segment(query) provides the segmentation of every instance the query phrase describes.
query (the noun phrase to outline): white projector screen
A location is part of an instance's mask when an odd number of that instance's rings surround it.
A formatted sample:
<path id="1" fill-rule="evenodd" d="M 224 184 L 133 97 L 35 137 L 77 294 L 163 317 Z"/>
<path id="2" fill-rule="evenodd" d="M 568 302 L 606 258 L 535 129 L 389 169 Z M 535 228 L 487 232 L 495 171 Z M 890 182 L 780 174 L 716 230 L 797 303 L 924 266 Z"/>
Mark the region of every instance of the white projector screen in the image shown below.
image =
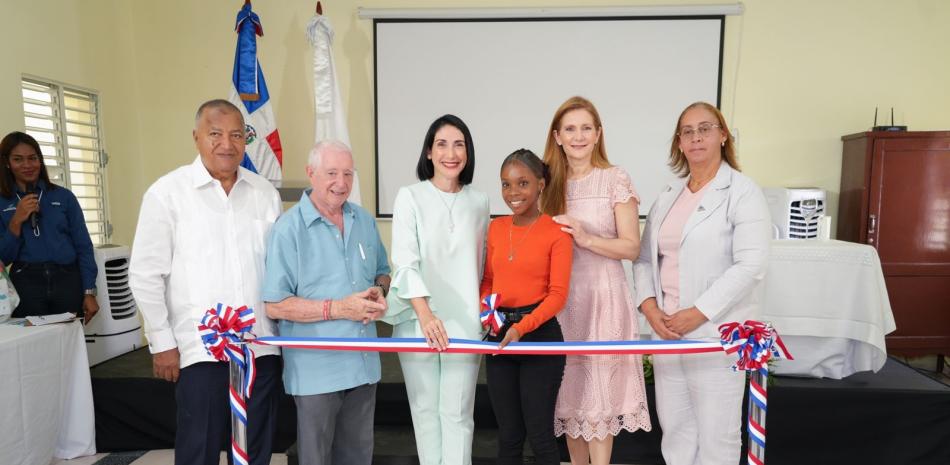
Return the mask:
<path id="1" fill-rule="evenodd" d="M 642 200 L 639 214 L 646 215 L 659 191 L 674 178 L 666 163 L 677 116 L 687 104 L 702 100 L 719 106 L 724 16 L 664 17 L 480 20 L 375 20 L 376 157 L 377 217 L 390 217 L 397 189 L 416 182 L 415 171 L 427 127 L 439 116 L 450 112 L 464 120 L 472 132 L 476 165 L 473 187 L 490 195 L 492 215 L 510 214 L 500 195 L 499 171 L 502 160 L 515 149 L 526 147 L 542 157 L 548 128 L 556 108 L 569 97 L 578 94 L 591 100 L 599 110 L 604 124 L 604 140 L 610 162 L 627 169 Z"/>

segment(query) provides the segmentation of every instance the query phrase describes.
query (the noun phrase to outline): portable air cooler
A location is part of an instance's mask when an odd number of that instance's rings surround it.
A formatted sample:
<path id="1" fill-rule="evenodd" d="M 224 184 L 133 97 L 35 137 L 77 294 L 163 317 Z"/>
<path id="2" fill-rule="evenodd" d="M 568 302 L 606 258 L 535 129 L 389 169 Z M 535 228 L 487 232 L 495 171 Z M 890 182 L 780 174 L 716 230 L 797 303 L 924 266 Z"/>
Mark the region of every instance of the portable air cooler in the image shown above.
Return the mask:
<path id="1" fill-rule="evenodd" d="M 768 202 L 773 224 L 777 227 L 780 239 L 819 239 L 819 224 L 825 213 L 826 196 L 824 189 L 812 188 L 765 188 L 763 190 Z"/>
<path id="2" fill-rule="evenodd" d="M 129 264 L 130 250 L 127 246 L 105 245 L 95 248 L 94 252 L 98 270 L 98 274 L 96 283 L 98 292 L 97 298 L 100 309 L 98 313 L 85 328 L 86 345 L 90 366 L 95 365 L 131 351 L 142 346 L 142 326 L 129 284 Z"/>

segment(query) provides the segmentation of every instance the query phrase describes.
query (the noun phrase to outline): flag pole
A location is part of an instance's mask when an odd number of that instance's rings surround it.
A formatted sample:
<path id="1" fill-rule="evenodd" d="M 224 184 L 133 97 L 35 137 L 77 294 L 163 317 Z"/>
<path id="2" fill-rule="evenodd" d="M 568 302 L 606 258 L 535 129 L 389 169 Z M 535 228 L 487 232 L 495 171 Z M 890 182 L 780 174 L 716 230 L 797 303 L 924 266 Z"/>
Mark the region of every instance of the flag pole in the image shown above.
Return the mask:
<path id="1" fill-rule="evenodd" d="M 232 411 L 231 416 L 232 440 L 232 462 L 236 464 L 248 463 L 249 453 L 247 448 L 246 423 L 246 419 L 243 420 L 239 415 L 235 413 L 234 403 L 238 401 L 234 396 L 239 396 L 241 404 L 245 406 L 243 409 L 247 416 L 246 402 L 247 400 L 244 396 L 244 371 L 236 359 L 232 358 L 229 362 L 229 373 L 230 379 Z"/>

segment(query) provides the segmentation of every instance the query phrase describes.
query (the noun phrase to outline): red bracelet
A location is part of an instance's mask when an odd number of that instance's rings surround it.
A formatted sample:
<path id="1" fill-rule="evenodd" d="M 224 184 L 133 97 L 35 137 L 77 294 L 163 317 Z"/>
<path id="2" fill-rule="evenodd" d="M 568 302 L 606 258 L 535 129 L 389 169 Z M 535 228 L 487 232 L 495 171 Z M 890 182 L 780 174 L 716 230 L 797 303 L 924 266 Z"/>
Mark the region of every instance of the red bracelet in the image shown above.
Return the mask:
<path id="1" fill-rule="evenodd" d="M 330 314 L 331 300 L 327 299 L 329 300 L 324 300 L 323 305 L 323 318 L 326 322 L 330 320 Z"/>

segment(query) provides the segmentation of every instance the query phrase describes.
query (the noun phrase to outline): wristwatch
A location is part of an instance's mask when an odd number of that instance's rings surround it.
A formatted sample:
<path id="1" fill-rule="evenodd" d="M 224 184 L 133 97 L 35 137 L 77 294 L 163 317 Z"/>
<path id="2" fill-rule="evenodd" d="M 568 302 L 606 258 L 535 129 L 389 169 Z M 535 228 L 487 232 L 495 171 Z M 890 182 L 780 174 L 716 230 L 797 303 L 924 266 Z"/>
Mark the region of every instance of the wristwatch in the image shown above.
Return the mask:
<path id="1" fill-rule="evenodd" d="M 93 288 L 87 289 L 84 290 L 84 295 L 91 296 L 96 296 L 97 294 L 97 290 L 94 286 Z"/>

